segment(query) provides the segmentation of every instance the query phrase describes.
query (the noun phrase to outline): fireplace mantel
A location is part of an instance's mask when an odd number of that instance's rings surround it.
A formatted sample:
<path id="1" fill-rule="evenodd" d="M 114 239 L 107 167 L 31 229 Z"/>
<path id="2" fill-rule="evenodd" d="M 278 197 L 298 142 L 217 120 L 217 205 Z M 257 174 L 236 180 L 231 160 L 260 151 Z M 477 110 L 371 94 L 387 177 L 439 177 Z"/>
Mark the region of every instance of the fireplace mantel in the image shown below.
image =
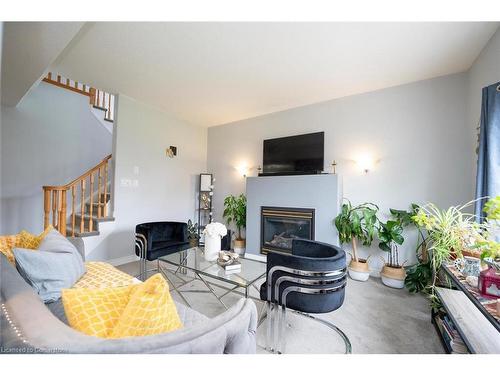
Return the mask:
<path id="1" fill-rule="evenodd" d="M 342 196 L 340 176 L 332 174 L 315 175 L 248 177 L 246 181 L 247 209 L 246 245 L 248 254 L 261 255 L 261 207 L 289 207 L 315 209 L 315 224 L 314 233 L 317 241 L 338 245 L 338 234 L 332 222 L 339 212 Z"/>

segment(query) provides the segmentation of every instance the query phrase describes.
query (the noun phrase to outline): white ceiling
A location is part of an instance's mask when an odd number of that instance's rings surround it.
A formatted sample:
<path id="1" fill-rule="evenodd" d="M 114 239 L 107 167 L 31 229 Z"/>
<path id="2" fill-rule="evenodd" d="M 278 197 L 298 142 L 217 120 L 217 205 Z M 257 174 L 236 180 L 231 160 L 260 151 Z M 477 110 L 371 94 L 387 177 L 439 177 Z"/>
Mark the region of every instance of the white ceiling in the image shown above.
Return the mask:
<path id="1" fill-rule="evenodd" d="M 498 27 L 498 23 L 93 23 L 87 25 L 60 57 L 55 67 L 58 72 L 70 78 L 113 92 L 121 93 L 158 107 L 186 121 L 203 126 L 212 126 L 299 106 L 467 70 Z"/>

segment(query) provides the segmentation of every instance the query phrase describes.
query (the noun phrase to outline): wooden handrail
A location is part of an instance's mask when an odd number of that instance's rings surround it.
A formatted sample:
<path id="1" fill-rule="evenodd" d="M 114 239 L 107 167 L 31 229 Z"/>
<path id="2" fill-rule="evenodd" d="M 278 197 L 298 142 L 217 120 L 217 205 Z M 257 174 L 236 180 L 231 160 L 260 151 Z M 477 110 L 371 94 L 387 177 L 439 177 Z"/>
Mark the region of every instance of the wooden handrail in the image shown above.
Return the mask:
<path id="1" fill-rule="evenodd" d="M 80 218 L 79 227 L 80 233 L 93 232 L 94 206 L 94 183 L 96 174 L 98 179 L 97 203 L 97 218 L 101 218 L 107 216 L 106 204 L 107 200 L 108 163 L 113 155 L 108 155 L 98 164 L 68 184 L 56 186 L 43 186 L 44 200 L 44 227 L 46 228 L 51 224 L 62 234 L 66 236 L 67 232 L 67 194 L 71 189 L 71 203 L 70 207 L 71 211 L 70 219 L 71 235 L 75 236 L 76 220 L 75 208 L 76 208 L 77 189 L 80 189 Z M 86 208 L 87 198 L 89 199 L 89 211 L 87 216 Z M 105 191 L 102 195 L 102 187 Z M 87 178 L 89 182 L 87 186 Z"/>
<path id="2" fill-rule="evenodd" d="M 105 164 L 112 158 L 112 155 L 108 155 L 108 156 L 104 158 L 101 162 L 86 172 L 69 183 L 65 185 L 53 186 L 43 186 L 43 189 L 56 190 L 67 190 L 71 188 L 73 186 L 78 184 L 81 180 L 86 178 L 87 177 L 92 173 L 96 171 Z"/>
<path id="3" fill-rule="evenodd" d="M 53 75 L 50 71 L 44 79 L 43 77 L 42 81 L 86 96 L 89 97 L 89 104 L 105 111 L 105 119 L 113 122 L 114 112 L 114 96 L 111 94 L 106 92 L 76 81 L 72 81 L 68 78 L 61 77 L 61 75 L 56 75 L 57 79 L 52 79 Z"/>

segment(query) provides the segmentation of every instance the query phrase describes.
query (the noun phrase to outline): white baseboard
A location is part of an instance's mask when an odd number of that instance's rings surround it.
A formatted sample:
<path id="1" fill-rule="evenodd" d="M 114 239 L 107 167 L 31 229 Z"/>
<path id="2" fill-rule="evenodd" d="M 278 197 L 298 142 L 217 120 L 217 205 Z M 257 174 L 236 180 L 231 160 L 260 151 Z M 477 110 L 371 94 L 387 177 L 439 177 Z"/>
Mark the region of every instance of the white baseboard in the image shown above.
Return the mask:
<path id="1" fill-rule="evenodd" d="M 251 259 L 263 262 L 266 262 L 267 258 L 265 255 L 257 254 L 245 253 L 244 257 L 248 259 Z"/>
<path id="2" fill-rule="evenodd" d="M 122 257 L 109 260 L 106 262 L 114 266 L 118 266 L 139 260 L 140 258 L 135 255 L 131 255 L 123 257 Z"/>

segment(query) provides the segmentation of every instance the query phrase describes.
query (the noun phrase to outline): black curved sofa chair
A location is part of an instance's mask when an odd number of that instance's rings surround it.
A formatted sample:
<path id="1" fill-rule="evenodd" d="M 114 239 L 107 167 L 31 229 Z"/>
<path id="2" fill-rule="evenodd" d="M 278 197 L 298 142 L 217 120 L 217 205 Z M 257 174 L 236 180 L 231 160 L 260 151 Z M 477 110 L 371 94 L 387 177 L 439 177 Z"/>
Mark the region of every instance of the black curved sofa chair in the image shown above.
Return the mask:
<path id="1" fill-rule="evenodd" d="M 324 243 L 307 240 L 297 239 L 292 242 L 291 254 L 272 252 L 267 253 L 267 271 L 266 282 L 260 287 L 260 297 L 267 305 L 268 327 L 266 341 L 266 350 L 278 353 L 283 353 L 285 349 L 284 331 L 286 324 L 286 310 L 290 309 L 294 312 L 323 324 L 340 334 L 346 346 L 346 353 L 351 353 L 351 345 L 346 335 L 337 327 L 331 323 L 310 315 L 331 312 L 341 307 L 344 301 L 347 278 L 345 252 L 339 247 Z"/>
<path id="2" fill-rule="evenodd" d="M 179 222 L 149 222 L 136 225 L 135 244 L 135 254 L 141 258 L 141 263 L 140 278 L 144 280 L 147 276 L 146 261 L 152 261 L 156 260 L 160 257 L 185 250 L 190 248 L 187 231 L 187 223 Z"/>

